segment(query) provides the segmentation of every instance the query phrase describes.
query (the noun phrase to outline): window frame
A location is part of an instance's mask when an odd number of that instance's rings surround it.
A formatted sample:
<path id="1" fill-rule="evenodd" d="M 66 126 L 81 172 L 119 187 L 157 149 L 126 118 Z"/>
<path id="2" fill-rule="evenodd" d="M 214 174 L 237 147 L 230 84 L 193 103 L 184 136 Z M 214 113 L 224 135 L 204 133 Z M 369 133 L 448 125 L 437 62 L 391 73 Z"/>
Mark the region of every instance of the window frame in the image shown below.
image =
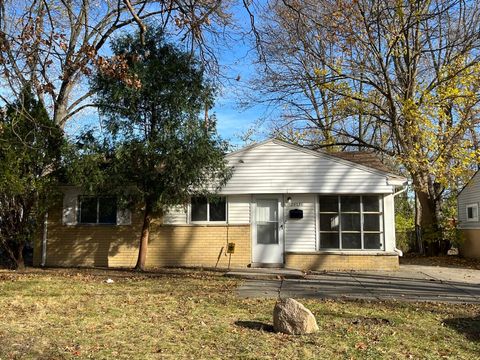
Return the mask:
<path id="1" fill-rule="evenodd" d="M 466 221 L 469 222 L 477 222 L 479 221 L 478 204 L 479 203 L 471 203 L 466 205 Z M 476 216 L 471 218 L 469 218 L 468 213 L 469 208 L 477 209 L 476 210 Z"/>
<path id="2" fill-rule="evenodd" d="M 384 225 L 385 218 L 384 209 L 384 197 L 380 194 L 341 194 L 324 194 L 318 196 L 318 232 L 319 236 L 318 245 L 318 251 L 385 251 Z M 323 214 L 336 214 L 338 218 L 338 231 L 325 231 L 321 230 L 320 217 Z M 351 214 L 360 216 L 360 230 L 358 231 L 342 229 L 342 214 Z M 342 197 L 353 197 L 360 197 L 360 205 L 358 211 L 348 211 L 342 212 L 341 201 Z M 344 248 L 343 239 L 343 234 L 360 234 L 360 248 Z M 370 215 L 379 215 L 379 231 L 368 230 L 364 230 L 365 221 L 364 220 L 364 215 Z M 338 240 L 339 246 L 337 247 L 322 248 L 322 234 L 326 234 L 325 233 L 338 234 Z M 322 204 L 321 197 L 328 197 L 326 196 L 337 197 L 337 212 L 327 211 L 322 211 Z M 373 249 L 365 248 L 365 234 L 379 234 L 381 247 L 377 249 Z M 364 204 L 363 197 L 378 196 L 378 211 L 366 211 L 364 208 Z"/>
<path id="3" fill-rule="evenodd" d="M 217 196 L 220 198 L 225 200 L 225 220 L 216 220 L 214 221 L 210 220 L 210 201 L 209 197 L 195 196 L 196 197 L 191 197 L 190 200 L 188 209 L 189 214 L 188 218 L 190 224 L 226 224 L 228 220 L 228 197 L 226 196 Z M 192 199 L 194 198 L 203 198 L 206 200 L 207 210 L 207 219 L 205 220 L 192 220 Z"/>
<path id="4" fill-rule="evenodd" d="M 115 222 L 99 222 L 100 218 L 100 199 L 114 199 L 116 203 L 116 197 L 112 196 L 105 196 L 83 195 L 78 195 L 78 200 L 77 223 L 77 224 L 82 225 L 104 225 L 108 226 L 117 225 L 118 221 L 118 205 L 115 206 Z M 96 222 L 82 222 L 82 200 L 87 198 L 92 199 L 96 199 Z"/>

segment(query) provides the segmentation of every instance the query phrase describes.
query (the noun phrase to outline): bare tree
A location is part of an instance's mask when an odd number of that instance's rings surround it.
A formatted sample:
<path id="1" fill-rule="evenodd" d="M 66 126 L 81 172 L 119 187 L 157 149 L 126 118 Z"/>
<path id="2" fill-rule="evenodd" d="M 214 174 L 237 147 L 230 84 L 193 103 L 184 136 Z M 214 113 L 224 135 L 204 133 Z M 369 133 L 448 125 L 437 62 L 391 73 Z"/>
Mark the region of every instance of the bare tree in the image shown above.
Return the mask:
<path id="1" fill-rule="evenodd" d="M 1 79 L 10 91 L 13 99 L 25 83 L 33 84 L 34 91 L 40 100 L 50 112 L 56 123 L 63 127 L 69 119 L 83 109 L 92 105 L 88 101 L 92 93 L 82 82 L 92 71 L 93 66 L 108 66 L 104 49 L 114 33 L 129 26 L 139 24 L 144 28 L 147 21 L 151 21 L 176 37 L 193 51 L 198 52 L 207 65 L 213 68 L 216 64 L 212 44 L 205 40 L 213 41 L 225 25 L 229 23 L 230 16 L 225 12 L 225 1 L 195 0 L 191 1 L 177 0 L 35 0 L 28 1 L 10 0 L 0 0 L 0 63 Z M 9 102 L 9 97 L 2 93 L 3 102 Z"/>

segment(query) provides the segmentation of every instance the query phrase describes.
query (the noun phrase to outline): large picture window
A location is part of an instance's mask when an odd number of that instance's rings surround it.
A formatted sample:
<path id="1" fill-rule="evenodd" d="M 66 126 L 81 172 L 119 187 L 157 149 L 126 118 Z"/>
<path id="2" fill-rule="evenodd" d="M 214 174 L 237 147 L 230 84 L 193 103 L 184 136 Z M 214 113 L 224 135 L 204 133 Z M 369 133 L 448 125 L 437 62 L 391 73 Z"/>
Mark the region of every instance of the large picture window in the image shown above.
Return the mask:
<path id="1" fill-rule="evenodd" d="M 116 224 L 117 220 L 117 203 L 115 197 L 104 197 L 84 196 L 79 197 L 79 207 L 78 222 L 81 224 Z"/>
<path id="2" fill-rule="evenodd" d="M 383 249 L 383 215 L 382 200 L 381 196 L 375 195 L 369 195 L 357 196 L 350 195 L 346 196 L 320 196 L 319 201 L 320 245 L 320 249 L 371 250 L 376 250 Z"/>
<path id="3" fill-rule="evenodd" d="M 226 222 L 226 197 L 214 197 L 210 198 L 202 197 L 192 197 L 191 202 L 191 222 Z"/>

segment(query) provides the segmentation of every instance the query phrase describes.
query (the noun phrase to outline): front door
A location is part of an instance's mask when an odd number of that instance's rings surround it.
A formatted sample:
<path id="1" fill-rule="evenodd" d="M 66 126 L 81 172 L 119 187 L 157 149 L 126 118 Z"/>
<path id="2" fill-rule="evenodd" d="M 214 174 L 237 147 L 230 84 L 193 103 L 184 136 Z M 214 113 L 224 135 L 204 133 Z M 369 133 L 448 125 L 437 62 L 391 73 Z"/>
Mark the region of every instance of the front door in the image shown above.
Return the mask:
<path id="1" fill-rule="evenodd" d="M 252 238 L 253 256 L 253 262 L 259 264 L 283 264 L 283 253 L 284 249 L 283 238 L 283 218 L 281 197 L 275 196 L 260 196 L 255 198 L 255 209 L 253 213 L 253 234 Z"/>

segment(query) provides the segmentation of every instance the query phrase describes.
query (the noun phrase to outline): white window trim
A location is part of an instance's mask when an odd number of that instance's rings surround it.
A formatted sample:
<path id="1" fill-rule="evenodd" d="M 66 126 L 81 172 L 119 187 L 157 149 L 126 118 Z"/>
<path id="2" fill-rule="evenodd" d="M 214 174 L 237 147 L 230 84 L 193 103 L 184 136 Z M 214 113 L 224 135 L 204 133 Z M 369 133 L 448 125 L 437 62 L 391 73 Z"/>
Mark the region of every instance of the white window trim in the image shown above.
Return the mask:
<path id="1" fill-rule="evenodd" d="M 197 225 L 217 225 L 227 224 L 228 222 L 228 197 L 226 196 L 219 196 L 225 198 L 225 220 L 223 221 L 213 221 L 209 220 L 210 216 L 210 202 L 208 198 L 207 199 L 207 220 L 195 221 L 192 220 L 192 208 L 191 199 L 188 205 L 188 221 L 190 224 Z"/>
<path id="2" fill-rule="evenodd" d="M 466 221 L 469 222 L 478 222 L 479 218 L 478 209 L 478 203 L 473 203 L 471 204 L 467 204 L 466 207 Z M 469 218 L 468 215 L 468 210 L 469 208 L 473 208 L 476 209 L 476 216 L 472 218 Z"/>

